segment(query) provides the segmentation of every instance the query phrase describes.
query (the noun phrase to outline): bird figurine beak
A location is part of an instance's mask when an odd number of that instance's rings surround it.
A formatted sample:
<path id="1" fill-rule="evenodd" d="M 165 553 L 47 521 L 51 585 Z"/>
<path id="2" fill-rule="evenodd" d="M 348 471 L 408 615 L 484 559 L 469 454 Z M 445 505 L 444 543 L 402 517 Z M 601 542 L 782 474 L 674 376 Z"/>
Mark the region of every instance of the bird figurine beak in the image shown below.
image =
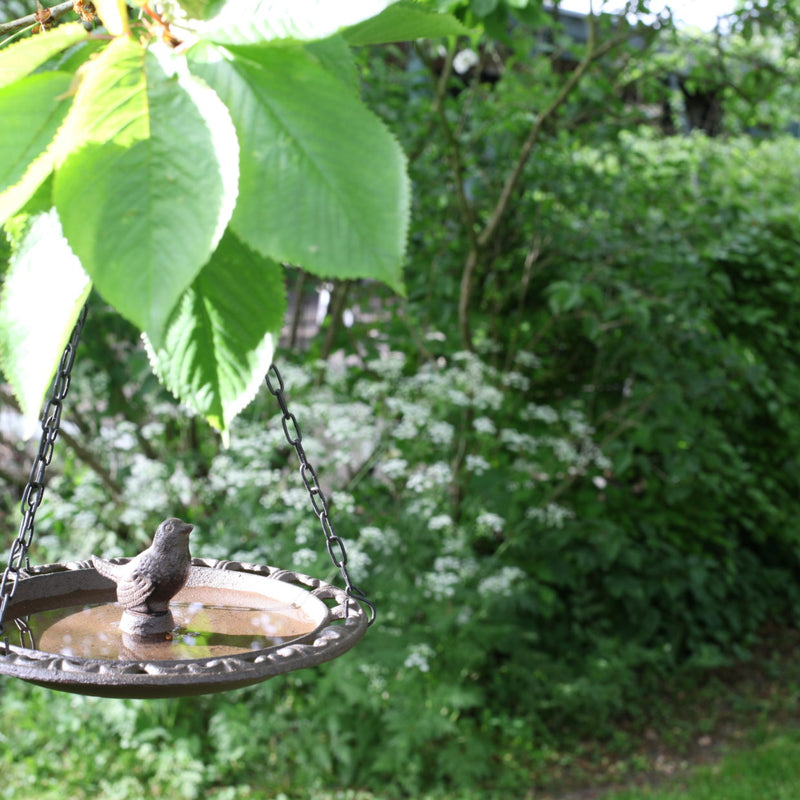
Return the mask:
<path id="1" fill-rule="evenodd" d="M 179 533 L 181 533 L 187 535 L 187 536 L 193 531 L 194 527 L 193 525 L 187 523 L 182 527 L 184 528 L 179 529 Z"/>

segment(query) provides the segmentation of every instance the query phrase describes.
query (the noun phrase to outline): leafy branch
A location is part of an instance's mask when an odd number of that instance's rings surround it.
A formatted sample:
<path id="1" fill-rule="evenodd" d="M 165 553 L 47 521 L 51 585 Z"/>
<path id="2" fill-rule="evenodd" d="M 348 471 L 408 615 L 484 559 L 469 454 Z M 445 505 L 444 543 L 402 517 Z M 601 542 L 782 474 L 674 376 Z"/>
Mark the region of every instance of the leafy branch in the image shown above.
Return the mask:
<path id="1" fill-rule="evenodd" d="M 331 281 L 371 278 L 400 291 L 410 204 L 406 160 L 397 141 L 359 97 L 356 66 L 350 47 L 463 33 L 462 23 L 411 4 L 373 0 L 312 14 L 295 0 L 264 4 L 243 23 L 239 0 L 195 6 L 197 16 L 175 22 L 143 5 L 144 25 L 131 32 L 125 0 L 94 0 L 107 33 L 91 36 L 78 24 L 68 24 L 0 49 L 0 116 L 10 121 L 0 132 L 6 170 L 0 178 L 0 221 L 13 236 L 13 251 L 0 299 L 0 364 L 25 414 L 35 417 L 70 327 L 92 288 L 145 335 L 152 368 L 163 384 L 180 400 L 225 435 L 233 418 L 253 399 L 272 360 L 286 309 L 282 264 L 291 264 Z M 52 287 L 52 307 L 42 314 L 40 286 Z M 53 8 L 65 14 L 71 2 Z"/>
<path id="2" fill-rule="evenodd" d="M 472 351 L 473 345 L 469 314 L 474 288 L 475 274 L 483 253 L 487 250 L 497 234 L 501 223 L 517 190 L 524 171 L 545 126 L 555 115 L 579 85 L 593 64 L 626 42 L 632 35 L 629 30 L 625 30 L 601 43 L 597 42 L 597 20 L 593 13 L 588 16 L 589 32 L 586 52 L 581 60 L 548 104 L 538 112 L 509 172 L 485 224 L 479 232 L 475 232 L 473 226 L 469 226 L 470 245 L 462 269 L 458 306 L 459 328 L 463 346 Z M 451 147 L 457 188 L 460 180 L 458 164 L 458 147 L 444 115 L 440 111 L 439 115 L 444 133 Z M 628 12 L 632 5 L 629 1 L 621 16 Z M 470 210 L 465 219 L 474 218 L 474 212 Z M 460 195 L 459 204 L 463 202 Z"/>

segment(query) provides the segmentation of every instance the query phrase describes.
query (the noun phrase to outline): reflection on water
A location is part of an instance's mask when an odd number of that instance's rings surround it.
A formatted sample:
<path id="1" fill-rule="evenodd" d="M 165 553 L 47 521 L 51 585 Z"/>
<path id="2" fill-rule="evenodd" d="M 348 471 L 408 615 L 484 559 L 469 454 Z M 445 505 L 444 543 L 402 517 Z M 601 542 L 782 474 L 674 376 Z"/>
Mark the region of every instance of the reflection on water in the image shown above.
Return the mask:
<path id="1" fill-rule="evenodd" d="M 122 633 L 118 628 L 123 609 L 116 603 L 103 603 L 34 613 L 19 621 L 26 633 L 22 646 L 30 647 L 32 635 L 37 650 L 72 657 L 117 660 L 174 660 L 228 656 L 285 643 L 311 632 L 317 624 L 298 607 L 276 602 L 268 608 L 255 608 L 205 604 L 200 602 L 174 602 L 170 605 L 176 626 L 168 640 L 148 644 Z"/>

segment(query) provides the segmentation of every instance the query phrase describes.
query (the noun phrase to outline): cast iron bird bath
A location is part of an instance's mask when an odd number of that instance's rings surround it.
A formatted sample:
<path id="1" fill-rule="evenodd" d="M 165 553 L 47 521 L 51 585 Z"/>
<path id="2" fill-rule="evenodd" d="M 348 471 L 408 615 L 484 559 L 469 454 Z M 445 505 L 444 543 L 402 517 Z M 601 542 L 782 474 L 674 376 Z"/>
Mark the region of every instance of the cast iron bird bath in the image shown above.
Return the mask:
<path id="1" fill-rule="evenodd" d="M 151 585 L 152 570 L 139 568 L 146 553 L 132 558 L 96 559 L 30 567 L 27 556 L 34 532 L 34 517 L 43 497 L 45 472 L 51 461 L 78 341 L 87 315 L 84 308 L 67 344 L 42 421 L 42 438 L 22 500 L 23 518 L 0 583 L 0 673 L 49 688 L 97 696 L 150 698 L 195 695 L 244 687 L 288 671 L 317 665 L 349 651 L 364 635 L 375 616 L 374 606 L 350 580 L 344 543 L 333 530 L 324 493 L 306 457 L 297 420 L 287 408 L 282 378 L 273 364 L 265 380 L 280 406 L 285 437 L 298 454 L 301 478 L 308 491 L 311 507 L 321 524 L 328 553 L 344 579 L 345 589 L 303 574 L 273 566 L 189 557 L 187 548 L 179 579 L 159 577 Z M 187 535 L 192 526 L 170 518 L 161 527 L 172 523 L 176 536 Z"/>

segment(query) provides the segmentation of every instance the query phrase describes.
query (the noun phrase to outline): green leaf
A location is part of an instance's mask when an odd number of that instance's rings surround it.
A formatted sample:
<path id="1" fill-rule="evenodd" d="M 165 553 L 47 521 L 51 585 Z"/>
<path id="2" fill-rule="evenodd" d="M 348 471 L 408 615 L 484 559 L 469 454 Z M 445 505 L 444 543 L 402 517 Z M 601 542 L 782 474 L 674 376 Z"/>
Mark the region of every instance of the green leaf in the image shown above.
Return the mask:
<path id="1" fill-rule="evenodd" d="M 224 3 L 210 3 L 214 15 L 203 21 L 188 21 L 184 24 L 204 39 L 222 44 L 256 44 L 276 40 L 286 40 L 305 41 L 326 38 L 345 27 L 354 25 L 383 11 L 393 0 L 349 0 L 345 3 L 328 0 L 278 0 L 274 2 L 259 2 L 252 5 L 243 13 L 241 0 L 230 0 Z"/>
<path id="2" fill-rule="evenodd" d="M 64 72 L 48 72 L 30 76 L 0 89 L 0 119 L 4 120 L 0 133 L 0 223 L 19 210 L 52 170 L 53 158 L 48 149 L 71 106 L 71 99 L 66 96 L 74 76 Z"/>
<path id="3" fill-rule="evenodd" d="M 305 46 L 306 52 L 316 59 L 321 66 L 340 80 L 343 84 L 347 86 L 358 96 L 360 89 L 359 74 L 352 51 L 345 40 L 340 36 L 336 35 L 324 40 L 310 42 Z"/>
<path id="4" fill-rule="evenodd" d="M 470 9 L 477 17 L 485 17 L 495 11 L 499 4 L 499 0 L 470 0 Z"/>
<path id="5" fill-rule="evenodd" d="M 581 284 L 563 281 L 556 281 L 549 285 L 546 291 L 548 298 L 548 304 L 552 312 L 555 314 L 565 313 L 581 305 L 582 301 Z"/>
<path id="6" fill-rule="evenodd" d="M 409 211 L 409 189 L 402 149 L 378 118 L 371 113 L 351 91 L 300 48 L 230 47 L 228 51 L 209 46 L 198 52 L 192 67 L 214 88 L 230 110 L 238 134 L 241 151 L 239 200 L 231 224 L 241 240 L 267 257 L 299 265 L 318 275 L 343 278 L 367 277 L 380 280 L 401 291 L 402 265 Z"/>
<path id="7" fill-rule="evenodd" d="M 58 143 L 63 161 L 57 168 L 53 194 L 67 238 L 103 297 L 139 328 L 147 331 L 157 346 L 173 307 L 214 251 L 235 206 L 238 175 L 238 148 L 235 131 L 225 106 L 207 86 L 178 68 L 181 62 L 163 47 L 146 51 L 128 39 L 117 39 L 90 65 Z"/>
<path id="8" fill-rule="evenodd" d="M 31 216 L 10 260 L 10 268 L 3 285 L 3 292 L 0 298 L 0 364 L 28 423 L 36 422 L 42 403 L 76 319 L 91 290 L 91 282 L 64 238 L 56 211 L 52 209 L 47 212 Z"/>
<path id="9" fill-rule="evenodd" d="M 128 21 L 128 10 L 125 0 L 94 0 L 95 2 L 97 13 L 108 32 L 113 36 L 129 35 L 130 31 Z"/>
<path id="10" fill-rule="evenodd" d="M 59 26 L 54 30 L 45 34 L 31 37 L 10 45 L 0 50 L 0 87 L 6 86 L 29 74 L 56 54 L 79 42 L 88 38 L 88 34 L 79 22 Z"/>
<path id="11" fill-rule="evenodd" d="M 282 269 L 277 263 L 257 256 L 230 233 L 226 233 L 212 258 L 183 296 L 171 318 L 161 346 L 148 348 L 152 366 L 159 378 L 179 400 L 207 419 L 212 426 L 224 433 L 233 419 L 254 397 L 270 365 L 282 325 L 286 305 Z"/>
<path id="12" fill-rule="evenodd" d="M 453 16 L 432 12 L 411 2 L 400 2 L 388 7 L 375 17 L 352 26 L 341 33 L 351 45 L 365 45 L 414 40 L 424 38 L 435 38 L 449 36 L 468 35 L 472 32 Z"/>

